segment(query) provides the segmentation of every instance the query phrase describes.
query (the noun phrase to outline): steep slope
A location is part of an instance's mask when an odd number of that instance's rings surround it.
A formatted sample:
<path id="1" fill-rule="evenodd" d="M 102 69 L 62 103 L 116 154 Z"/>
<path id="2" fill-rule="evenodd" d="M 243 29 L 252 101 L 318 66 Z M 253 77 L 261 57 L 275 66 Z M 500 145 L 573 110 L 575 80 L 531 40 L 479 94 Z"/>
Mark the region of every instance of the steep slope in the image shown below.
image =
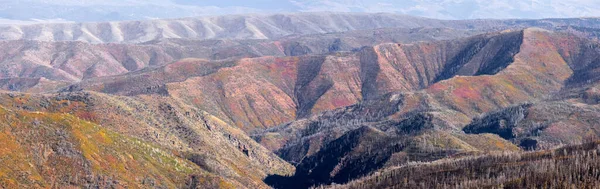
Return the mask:
<path id="1" fill-rule="evenodd" d="M 483 35 L 466 39 L 437 42 L 400 45 L 386 44 L 365 48 L 356 53 L 345 53 L 334 55 L 316 55 L 316 59 L 308 56 L 297 58 L 285 57 L 279 58 L 265 57 L 226 61 L 209 61 L 189 59 L 174 61 L 177 57 L 196 56 L 192 54 L 207 54 L 193 46 L 212 43 L 209 41 L 181 41 L 172 43 L 167 40 L 160 42 L 141 45 L 93 45 L 75 42 L 69 43 L 48 43 L 46 50 L 35 50 L 36 44 L 27 45 L 26 51 L 20 55 L 8 54 L 4 65 L 13 68 L 4 77 L 15 79 L 22 77 L 30 78 L 49 77 L 53 80 L 77 81 L 84 79 L 75 89 L 90 89 L 114 94 L 131 95 L 151 93 L 168 94 L 167 86 L 173 88 L 172 93 L 178 95 L 179 85 L 184 85 L 186 89 L 198 86 L 215 89 L 220 94 L 198 94 L 185 90 L 182 96 L 176 96 L 188 103 L 196 105 L 247 131 L 270 127 L 320 112 L 349 105 L 393 91 L 410 91 L 424 88 L 438 81 L 457 75 L 473 75 L 492 74 L 507 66 L 518 49 L 521 39 L 517 31 L 510 35 Z M 241 49 L 265 49 L 256 47 L 267 45 L 274 55 L 281 56 L 296 54 L 324 53 L 341 50 L 352 50 L 361 45 L 380 41 L 374 37 L 367 37 L 362 41 L 360 36 L 373 36 L 369 31 L 354 31 L 339 35 L 344 38 L 332 38 L 327 42 L 319 42 L 319 36 L 290 37 L 274 42 L 249 42 Z M 248 81 L 272 88 L 262 97 L 251 87 L 231 85 L 214 75 L 237 75 L 231 73 L 246 72 L 237 78 L 241 81 Z M 280 82 L 281 76 L 248 67 L 255 62 L 270 65 L 274 71 L 282 72 L 285 68 L 298 79 L 286 79 Z M 53 49 L 72 50 L 74 54 L 61 58 L 52 58 L 48 56 L 30 56 Z M 243 42 L 215 40 L 218 49 L 235 52 L 240 52 L 236 45 Z M 255 109 L 266 108 L 270 106 L 264 115 L 254 115 Z M 400 39 L 403 35 L 383 37 L 382 41 Z M 232 70 L 213 71 L 215 69 L 232 66 Z M 22 90 L 30 87 L 16 85 L 12 89 Z M 320 70 L 317 75 L 301 75 L 298 73 L 311 73 Z M 52 57 L 62 57 L 62 51 L 57 51 Z M 226 96 L 234 91 L 245 95 Z M 414 29 L 409 32 L 419 33 L 426 29 Z M 16 56 L 27 60 L 18 64 Z M 124 74 L 115 77 L 101 78 L 95 77 L 115 75 Z M 174 66 L 153 67 L 170 63 Z M 266 105 L 258 108 L 252 103 Z M 127 52 L 114 54 L 114 50 Z M 49 67 L 48 62 L 58 62 Z M 39 87 L 52 90 L 57 88 L 47 87 Z M 299 64 L 291 67 L 287 68 L 288 64 Z M 256 79 L 267 76 L 264 81 Z M 259 56 L 265 54 L 259 53 L 250 56 Z M 106 67 L 119 70 L 105 70 Z M 203 65 L 211 65 L 206 70 Z M 339 34 L 327 34 L 332 37 Z M 453 70 L 458 66 L 462 70 Z M 143 69 L 149 65 L 153 68 Z M 250 69 L 243 72 L 239 69 Z"/>
<path id="2" fill-rule="evenodd" d="M 485 75 L 478 77 L 464 77 L 460 76 L 436 83 L 425 90 L 427 93 L 432 94 L 434 98 L 453 109 L 470 116 L 518 103 L 543 98 L 561 90 L 567 80 L 573 73 L 570 66 L 561 56 L 560 51 L 555 42 L 569 39 L 563 38 L 561 33 L 555 33 L 533 29 L 525 30 L 524 41 L 520 49 L 519 53 L 514 55 L 514 60 L 512 64 L 496 74 L 491 76 Z"/>
<path id="3" fill-rule="evenodd" d="M 259 141 L 289 161 L 297 163 L 297 171 L 301 171 L 300 167 L 324 162 L 306 161 L 314 158 L 318 159 L 326 157 L 319 152 L 329 150 L 328 146 L 338 139 L 364 126 L 370 126 L 395 136 L 405 136 L 408 132 L 422 130 L 432 133 L 445 133 L 446 137 L 441 138 L 443 145 L 460 144 L 447 148 L 433 148 L 433 152 L 442 152 L 447 149 L 462 152 L 495 150 L 483 147 L 498 146 L 496 149 L 507 150 L 499 146 L 507 147 L 513 145 L 502 139 L 497 139 L 496 144 L 476 145 L 489 140 L 481 136 L 463 134 L 461 129 L 480 114 L 508 107 L 514 104 L 541 100 L 559 92 L 569 85 L 569 78 L 575 77 L 576 72 L 571 69 L 588 64 L 588 61 L 569 62 L 564 59 L 564 54 L 578 50 L 578 45 L 573 48 L 566 46 L 573 40 L 584 40 L 569 35 L 536 29 L 528 29 L 518 33 L 506 33 L 501 43 L 488 42 L 488 46 L 473 45 L 458 54 L 464 58 L 459 61 L 454 61 L 432 78 L 446 78 L 443 73 L 450 73 L 455 75 L 414 92 L 397 92 L 384 95 L 375 93 L 373 98 L 359 104 L 317 115 L 275 128 L 254 136 Z M 318 178 L 325 183 L 344 181 L 335 179 L 338 172 L 332 172 L 329 178 L 315 175 L 320 178 L 310 177 L 301 181 L 320 185 Z M 373 142 L 370 147 L 365 148 L 378 149 L 377 153 L 384 153 L 386 148 Z M 578 131 L 563 135 L 561 141 L 567 141 L 566 136 L 583 138 Z M 349 158 L 343 153 L 338 160 L 361 162 L 363 160 Z M 551 121 L 552 112 L 548 112 L 546 117 L 538 117 L 545 121 Z M 521 39 L 521 43 L 511 43 L 508 39 Z M 592 120 L 587 127 L 593 131 L 595 126 Z M 593 120 L 595 111 L 588 111 L 590 119 Z M 355 171 L 353 178 L 366 172 Z M 570 145 L 582 140 L 569 140 Z M 418 134 L 410 138 L 425 138 Z M 419 149 L 432 149 L 425 145 Z M 506 44 L 506 46 L 497 46 L 493 44 Z M 429 140 L 436 139 L 441 137 L 430 137 Z M 430 154 L 423 157 L 435 157 Z M 593 136 L 597 133 L 586 133 Z M 329 162 L 320 166 L 328 166 Z M 517 45 L 517 49 L 510 45 Z M 560 121 L 562 117 L 555 117 Z M 520 141 L 515 143 L 520 146 Z M 381 73 L 375 75 L 379 77 Z"/>
<path id="4" fill-rule="evenodd" d="M 560 40 L 554 41 L 558 51 L 574 72 L 565 82 L 561 90 L 542 101 L 515 106 L 489 113 L 475 119 L 462 130 L 469 133 L 494 133 L 521 146 L 526 149 L 547 149 L 562 144 L 575 144 L 597 138 L 599 133 L 597 128 L 599 124 L 597 118 L 600 114 L 598 110 L 598 92 L 597 88 L 600 82 L 598 75 L 598 66 L 600 54 L 600 48 L 597 43 L 566 35 L 562 35 Z"/>
<path id="5" fill-rule="evenodd" d="M 382 168 L 398 165 L 402 165 L 415 160 L 426 162 L 444 158 L 460 156 L 468 154 L 495 151 L 519 151 L 518 147 L 494 135 L 467 135 L 456 133 L 448 133 L 437 131 L 432 131 L 433 124 L 429 123 L 427 116 L 417 116 L 392 126 L 386 130 L 380 130 L 371 126 L 364 126 L 346 133 L 340 137 L 326 144 L 313 154 L 303 155 L 300 160 L 289 160 L 297 163 L 295 175 L 288 177 L 275 175 L 266 178 L 265 183 L 277 188 L 308 188 L 316 185 L 336 183 L 345 183 L 351 180 L 360 178 Z M 312 145 L 314 141 L 305 141 L 305 147 L 309 149 Z M 284 157 L 297 157 L 296 154 L 280 154 Z M 327 136 L 314 136 L 316 137 L 327 138 Z"/>
<path id="6" fill-rule="evenodd" d="M 88 121 L 123 135 L 134 137 L 142 141 L 156 145 L 176 153 L 215 176 L 229 180 L 233 180 L 243 186 L 254 188 L 263 188 L 267 187 L 261 180 L 269 174 L 279 174 L 288 175 L 294 170 L 291 166 L 255 142 L 238 129 L 228 125 L 219 119 L 204 112 L 159 96 L 142 96 L 135 98 L 121 97 L 95 93 L 82 92 L 78 93 L 39 95 L 20 94 L 10 93 L 0 95 L 1 106 L 10 107 L 15 109 L 48 113 L 69 114 L 76 118 Z M 72 166 L 68 164 L 64 167 Z"/>
<path id="7" fill-rule="evenodd" d="M 503 34 L 490 34 L 455 40 L 409 44 L 383 44 L 372 47 L 366 47 L 356 52 L 343 52 L 326 55 L 310 55 L 291 57 L 268 57 L 250 58 L 228 61 L 207 61 L 191 59 L 182 60 L 156 69 L 149 69 L 120 76 L 87 80 L 71 87 L 70 91 L 81 89 L 128 95 L 155 93 L 171 96 L 207 111 L 247 131 L 251 131 L 257 128 L 267 128 L 324 111 L 351 105 L 369 98 L 376 98 L 380 95 L 395 91 L 411 91 L 421 89 L 434 83 L 442 76 L 459 74 L 468 75 L 475 75 L 491 73 L 508 65 L 521 41 L 522 32 L 517 31 Z M 449 71 L 452 66 L 464 67 L 463 71 L 456 73 Z M 482 64 L 493 57 L 497 62 Z"/>
<path id="8" fill-rule="evenodd" d="M 316 185 L 334 183 L 344 183 L 381 168 L 405 163 L 410 160 L 429 161 L 464 154 L 494 151 L 519 151 L 518 147 L 495 135 L 467 135 L 448 125 L 446 120 L 439 118 L 440 113 L 433 110 L 416 110 L 405 115 L 401 118 L 390 118 L 393 114 L 404 108 L 410 108 L 412 102 L 403 102 L 398 95 L 392 95 L 378 101 L 372 100 L 345 108 L 326 112 L 320 115 L 311 117 L 307 120 L 300 120 L 281 127 L 272 129 L 265 133 L 253 136 L 258 142 L 273 150 L 283 158 L 295 164 L 297 168 L 294 176 L 290 177 L 271 176 L 264 181 L 274 186 L 301 188 L 306 188 Z"/>
<path id="9" fill-rule="evenodd" d="M 203 185 L 210 188 L 233 187 L 242 187 L 240 183 L 210 173 L 191 162 L 180 157 L 168 150 L 133 138 L 124 136 L 68 114 L 24 111 L 11 109 L 0 106 L 0 140 L 3 144 L 0 148 L 0 153 L 3 158 L 0 161 L 4 166 L 0 167 L 0 186 L 4 188 L 67 187 L 103 188 L 120 187 L 145 188 L 149 187 L 168 188 L 174 187 L 183 188 Z"/>
<path id="10" fill-rule="evenodd" d="M 100 77 L 118 75 L 141 70 L 145 68 L 164 65 L 185 58 L 197 58 L 211 60 L 236 59 L 250 57 L 273 56 L 293 56 L 311 54 L 325 54 L 341 51 L 352 51 L 364 46 L 369 46 L 385 42 L 410 42 L 422 40 L 452 39 L 458 37 L 465 37 L 472 32 L 444 29 L 399 29 L 360 30 L 344 33 L 334 33 L 323 35 L 291 36 L 277 41 L 269 40 L 233 40 L 229 39 L 209 40 L 169 39 L 156 40 L 140 44 L 92 44 L 81 42 L 51 42 L 20 40 L 0 42 L 0 66 L 3 70 L 0 74 L 0 78 L 45 78 L 56 81 L 71 82 Z"/>

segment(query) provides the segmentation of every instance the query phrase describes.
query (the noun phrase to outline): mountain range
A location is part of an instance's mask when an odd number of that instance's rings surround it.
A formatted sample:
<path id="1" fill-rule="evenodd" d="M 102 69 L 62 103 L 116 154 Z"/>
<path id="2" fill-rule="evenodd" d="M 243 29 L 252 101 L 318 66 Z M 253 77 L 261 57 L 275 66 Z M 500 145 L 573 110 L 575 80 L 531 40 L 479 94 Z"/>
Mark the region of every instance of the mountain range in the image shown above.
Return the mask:
<path id="1" fill-rule="evenodd" d="M 577 187 L 590 187 L 598 184 L 597 149 L 600 132 L 600 19 L 594 18 L 523 20 L 439 20 L 391 14 L 341 13 L 298 13 L 290 14 L 221 16 L 162 20 L 91 23 L 64 23 L 0 26 L 0 136 L 1 146 L 0 186 L 8 188 L 38 187 L 227 188 L 380 188 L 564 187 L 567 181 Z M 566 165 L 582 165 L 578 169 Z"/>

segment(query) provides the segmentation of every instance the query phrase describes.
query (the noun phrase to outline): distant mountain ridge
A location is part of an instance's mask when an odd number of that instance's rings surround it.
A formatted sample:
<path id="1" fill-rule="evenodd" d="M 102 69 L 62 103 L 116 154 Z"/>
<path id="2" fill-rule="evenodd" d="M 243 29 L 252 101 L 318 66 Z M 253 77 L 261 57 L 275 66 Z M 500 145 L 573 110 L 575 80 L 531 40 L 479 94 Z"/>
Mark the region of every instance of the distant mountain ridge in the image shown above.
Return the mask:
<path id="1" fill-rule="evenodd" d="M 275 14 L 267 15 L 259 14 L 237 15 L 175 19 L 113 22 L 83 23 L 56 23 L 25 25 L 8 25 L 0 26 L 0 40 L 16 40 L 23 39 L 45 41 L 81 41 L 93 43 L 140 43 L 160 39 L 171 38 L 194 39 L 277 39 L 285 36 L 294 35 L 320 34 L 358 30 L 385 28 L 417 28 L 421 27 L 436 28 L 445 28 L 489 31 L 520 27 L 539 27 L 548 29 L 560 26 L 571 25 L 582 27 L 598 28 L 600 25 L 597 18 L 555 19 L 533 20 L 440 20 L 394 14 L 381 13 L 294 13 L 292 14 Z"/>
<path id="2" fill-rule="evenodd" d="M 38 78 L 43 77 L 53 80 L 58 80 L 71 82 L 98 77 L 117 75 L 139 70 L 149 67 L 160 66 L 186 58 L 197 58 L 209 60 L 234 59 L 268 56 L 297 56 L 311 54 L 325 54 L 333 52 L 357 50 L 364 46 L 369 46 L 389 42 L 409 42 L 442 40 L 468 36 L 477 32 L 439 28 L 427 29 L 423 28 L 413 29 L 394 28 L 394 29 L 360 30 L 338 33 L 298 36 L 291 36 L 275 40 L 250 39 L 246 40 L 217 39 L 211 40 L 163 39 L 137 44 L 93 44 L 77 41 L 50 42 L 26 40 L 0 41 L 0 78 Z M 19 87 L 8 90 L 22 89 Z"/>

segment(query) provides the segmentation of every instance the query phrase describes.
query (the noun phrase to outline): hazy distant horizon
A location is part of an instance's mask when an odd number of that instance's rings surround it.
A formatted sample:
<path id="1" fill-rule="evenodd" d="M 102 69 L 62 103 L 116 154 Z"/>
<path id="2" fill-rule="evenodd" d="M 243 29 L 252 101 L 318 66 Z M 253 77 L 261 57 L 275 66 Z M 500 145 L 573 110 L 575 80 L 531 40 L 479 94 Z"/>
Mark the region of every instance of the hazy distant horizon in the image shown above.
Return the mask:
<path id="1" fill-rule="evenodd" d="M 191 0 L 91 0 L 82 1 L 72 0 L 22 0 L 16 1 L 0 0 L 0 23 L 70 22 L 91 22 L 160 19 L 205 16 L 256 13 L 270 14 L 276 13 L 319 12 L 350 12 L 403 14 L 438 19 L 507 19 L 512 18 L 521 19 L 558 18 L 591 17 L 599 17 L 600 4 L 591 0 L 483 0 L 408 0 L 404 1 L 384 0 L 264 0 L 242 1 L 235 0 L 203 1 L 199 2 Z"/>

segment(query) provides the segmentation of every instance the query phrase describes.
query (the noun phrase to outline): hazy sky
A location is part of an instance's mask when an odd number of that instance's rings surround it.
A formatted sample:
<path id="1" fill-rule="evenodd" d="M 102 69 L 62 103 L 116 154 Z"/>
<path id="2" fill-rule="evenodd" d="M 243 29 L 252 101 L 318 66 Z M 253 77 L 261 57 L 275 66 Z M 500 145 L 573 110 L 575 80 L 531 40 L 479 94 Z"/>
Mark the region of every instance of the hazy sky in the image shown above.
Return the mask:
<path id="1" fill-rule="evenodd" d="M 560 17 L 589 17 L 600 16 L 600 0 L 0 0 L 0 20 L 14 20 L 29 21 L 33 20 L 68 21 L 98 21 L 135 20 L 157 18 L 172 18 L 211 15 L 254 13 L 302 12 L 321 11 L 350 12 L 387 12 L 443 19 L 507 18 L 537 18 Z"/>

